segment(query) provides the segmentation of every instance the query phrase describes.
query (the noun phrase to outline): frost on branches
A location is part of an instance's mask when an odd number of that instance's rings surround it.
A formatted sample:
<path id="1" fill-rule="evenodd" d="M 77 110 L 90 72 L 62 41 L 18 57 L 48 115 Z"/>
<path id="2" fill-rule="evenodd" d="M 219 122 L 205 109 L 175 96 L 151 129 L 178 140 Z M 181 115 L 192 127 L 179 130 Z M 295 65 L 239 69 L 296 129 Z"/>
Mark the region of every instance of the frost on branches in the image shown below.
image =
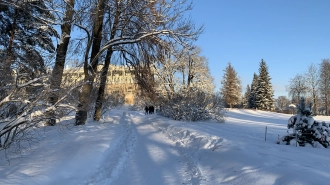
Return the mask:
<path id="1" fill-rule="evenodd" d="M 169 100 L 163 99 L 160 109 L 158 113 L 159 114 L 166 117 L 172 118 L 175 120 L 194 121 L 209 120 L 211 119 L 217 122 L 225 122 L 225 110 L 223 107 L 223 101 L 219 94 L 214 95 L 206 93 L 197 88 L 190 88 L 187 93 L 183 91 L 173 94 L 173 97 Z"/>
<path id="2" fill-rule="evenodd" d="M 330 134 L 329 123 L 315 121 L 311 115 L 312 115 L 312 103 L 308 106 L 306 106 L 304 97 L 301 97 L 300 103 L 297 108 L 297 111 L 298 109 L 297 115 L 291 117 L 288 121 L 288 129 L 293 129 L 293 130 L 292 134 L 288 134 L 288 135 L 283 137 L 282 141 L 286 142 L 287 145 L 289 145 L 291 140 L 293 139 L 297 141 L 297 143 L 301 146 L 305 146 L 306 143 L 308 143 L 315 147 L 318 141 L 322 146 L 326 148 L 329 146 L 330 142 Z"/>

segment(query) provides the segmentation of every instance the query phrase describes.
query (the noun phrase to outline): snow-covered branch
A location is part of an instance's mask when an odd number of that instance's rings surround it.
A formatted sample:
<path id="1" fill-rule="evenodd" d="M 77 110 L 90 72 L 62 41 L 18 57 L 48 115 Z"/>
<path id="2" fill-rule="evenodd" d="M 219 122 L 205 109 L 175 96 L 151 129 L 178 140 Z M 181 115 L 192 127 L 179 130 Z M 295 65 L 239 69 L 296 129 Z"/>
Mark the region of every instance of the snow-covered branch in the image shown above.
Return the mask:
<path id="1" fill-rule="evenodd" d="M 149 37 L 157 35 L 175 35 L 177 34 L 170 30 L 158 30 L 160 31 L 145 32 L 141 32 L 135 35 L 139 35 L 137 36 L 124 36 L 115 38 L 107 42 L 100 50 L 91 63 L 92 64 L 96 62 L 103 52 L 113 46 L 120 45 L 130 44 L 137 43 L 146 38 Z"/>

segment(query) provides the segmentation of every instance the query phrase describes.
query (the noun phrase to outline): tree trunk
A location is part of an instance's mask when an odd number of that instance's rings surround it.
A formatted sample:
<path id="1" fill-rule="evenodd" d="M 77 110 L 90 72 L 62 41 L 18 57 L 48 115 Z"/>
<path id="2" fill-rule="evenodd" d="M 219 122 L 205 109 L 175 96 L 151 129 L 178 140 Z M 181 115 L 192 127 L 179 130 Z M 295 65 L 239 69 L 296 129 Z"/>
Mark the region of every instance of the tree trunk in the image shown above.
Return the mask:
<path id="1" fill-rule="evenodd" d="M 325 110 L 326 116 L 330 115 L 327 113 L 329 112 L 328 109 L 328 103 L 329 105 L 328 98 L 328 94 L 326 94 L 325 101 Z"/>
<path id="2" fill-rule="evenodd" d="M 315 89 L 313 89 L 313 110 L 314 114 L 317 114 L 317 109 L 316 96 Z"/>
<path id="3" fill-rule="evenodd" d="M 106 55 L 104 67 L 103 67 L 101 75 L 100 85 L 97 97 L 95 104 L 95 107 L 94 120 L 99 121 L 102 113 L 102 107 L 104 96 L 104 94 L 106 83 L 108 72 L 109 67 L 111 58 L 113 51 L 111 46 L 108 50 Z M 117 9 L 112 28 L 111 27 L 110 40 L 112 40 L 115 36 L 116 32 L 118 23 L 119 23 L 119 19 L 121 14 L 121 10 L 122 2 L 119 2 L 118 6 L 116 7 Z"/>
<path id="4" fill-rule="evenodd" d="M 79 95 L 78 112 L 77 110 L 76 117 L 76 125 L 81 125 L 85 124 L 85 123 L 87 119 L 87 114 L 89 103 L 90 95 L 93 87 L 93 83 L 89 82 L 89 83 L 84 84 Z"/>
<path id="5" fill-rule="evenodd" d="M 99 0 L 98 5 L 96 11 L 96 15 L 95 22 L 93 26 L 92 38 L 93 40 L 91 56 L 89 65 L 84 65 L 85 74 L 85 78 L 84 80 L 85 82 L 79 95 L 78 110 L 76 113 L 76 118 L 75 116 L 76 121 L 75 125 L 84 125 L 87 119 L 87 113 L 90 101 L 90 98 L 91 92 L 93 88 L 93 84 L 97 70 L 98 60 L 95 61 L 97 62 L 92 62 L 100 50 L 101 43 L 102 37 L 102 32 L 103 22 L 104 12 L 105 0 Z"/>
<path id="6" fill-rule="evenodd" d="M 95 104 L 95 108 L 94 119 L 95 121 L 99 121 L 102 114 L 102 106 L 104 97 L 104 93 L 106 84 L 107 77 L 108 75 L 108 71 L 110 63 L 110 61 L 112 54 L 112 49 L 110 49 L 107 51 L 107 55 L 106 55 L 104 67 L 103 67 L 101 75 L 100 86 L 98 92 L 97 98 Z"/>
<path id="7" fill-rule="evenodd" d="M 50 79 L 50 86 L 51 92 L 48 98 L 48 102 L 52 105 L 53 105 L 58 101 L 59 91 L 62 80 L 63 73 L 65 62 L 68 46 L 70 41 L 71 27 L 72 27 L 71 23 L 74 11 L 73 10 L 75 0 L 68 0 L 67 3 L 65 15 L 64 19 L 64 23 L 61 25 L 61 29 L 62 33 L 60 43 L 57 45 L 56 54 L 55 64 Z M 47 115 L 51 118 L 47 121 L 46 125 L 51 126 L 55 125 L 56 123 L 55 113 L 51 111 Z"/>
<path id="8" fill-rule="evenodd" d="M 188 77 L 187 84 L 187 88 L 189 88 L 191 83 L 192 83 L 193 77 L 191 70 L 193 69 L 191 69 L 193 65 L 193 63 L 192 65 L 193 61 L 189 56 L 188 67 Z"/>

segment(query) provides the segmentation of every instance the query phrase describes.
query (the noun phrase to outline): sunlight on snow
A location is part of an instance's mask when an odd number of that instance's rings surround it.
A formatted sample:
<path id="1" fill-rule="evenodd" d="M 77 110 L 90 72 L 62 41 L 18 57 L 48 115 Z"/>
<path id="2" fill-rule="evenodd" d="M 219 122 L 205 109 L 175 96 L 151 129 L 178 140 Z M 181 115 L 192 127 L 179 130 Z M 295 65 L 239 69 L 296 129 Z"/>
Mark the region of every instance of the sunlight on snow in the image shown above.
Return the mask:
<path id="1" fill-rule="evenodd" d="M 150 144 L 146 146 L 150 156 L 154 162 L 158 163 L 159 164 L 165 162 L 167 157 L 166 155 L 166 151 L 165 153 L 162 148 L 156 145 L 152 145 Z"/>

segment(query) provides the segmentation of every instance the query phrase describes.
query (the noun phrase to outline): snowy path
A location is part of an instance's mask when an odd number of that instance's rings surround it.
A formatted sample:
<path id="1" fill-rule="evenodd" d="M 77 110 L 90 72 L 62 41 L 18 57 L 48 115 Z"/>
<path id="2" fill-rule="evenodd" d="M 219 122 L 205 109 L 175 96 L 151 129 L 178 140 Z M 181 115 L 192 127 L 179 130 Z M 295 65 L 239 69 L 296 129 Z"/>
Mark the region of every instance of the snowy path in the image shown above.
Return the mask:
<path id="1" fill-rule="evenodd" d="M 23 150 L 21 157 L 17 156 L 12 158 L 10 163 L 7 162 L 3 152 L 0 152 L 0 184 L 18 185 L 22 184 L 27 185 L 43 184 L 52 185 L 62 184 L 75 185 L 160 185 L 164 184 L 175 185 L 179 184 L 202 185 L 220 184 L 283 185 L 291 185 L 330 184 L 330 150 L 321 147 L 313 148 L 309 146 L 299 147 L 275 144 L 278 134 L 283 135 L 287 130 L 286 126 L 289 115 L 260 111 L 233 109 L 229 111 L 226 123 L 222 124 L 210 121 L 200 122 L 190 122 L 176 121 L 156 115 L 145 115 L 140 111 L 129 111 L 126 106 L 121 109 L 113 110 L 99 122 L 95 122 L 89 119 L 86 125 L 77 127 L 73 126 L 68 130 L 60 127 L 49 127 L 41 128 L 40 132 L 42 140 L 31 149 Z M 317 117 L 316 120 L 330 121 L 330 117 Z M 266 142 L 264 138 L 266 125 L 268 129 Z M 68 123 L 74 121 L 68 119 Z"/>
<path id="2" fill-rule="evenodd" d="M 189 153 L 184 152 L 181 147 L 167 137 L 159 130 L 153 127 L 149 119 L 154 117 L 156 115 L 150 115 L 146 116 L 135 112 L 128 112 L 126 115 L 126 124 L 131 126 L 126 128 L 132 130 L 130 131 L 131 137 L 134 141 L 129 145 L 123 145 L 124 148 L 120 149 L 124 151 L 129 151 L 129 157 L 126 158 L 120 173 L 109 184 L 123 185 L 132 184 L 159 184 L 157 185 L 166 184 L 199 184 L 202 179 L 202 175 L 194 164 L 194 162 Z"/>
<path id="3" fill-rule="evenodd" d="M 116 143 L 111 143 L 112 147 L 111 151 L 104 156 L 104 160 L 98 165 L 100 165 L 97 171 L 91 175 L 90 179 L 87 182 L 87 184 L 112 184 L 117 178 L 121 173 L 127 162 L 131 156 L 134 150 L 136 143 L 136 135 L 132 127 L 129 117 L 126 112 L 123 112 L 119 124 L 123 126 L 122 136 L 118 139 Z"/>
<path id="4" fill-rule="evenodd" d="M 122 132 L 125 130 L 119 125 L 120 115 L 114 115 L 111 119 L 112 124 L 102 124 L 93 122 L 84 126 L 72 126 L 68 128 L 63 126 L 47 127 L 39 129 L 41 139 L 38 143 L 34 143 L 33 148 L 27 147 L 26 150 L 20 149 L 24 153 L 11 154 L 10 164 L 6 159 L 3 151 L 1 152 L 0 169 L 0 184 L 21 184 L 28 185 L 45 184 L 49 185 L 68 184 L 82 184 L 86 183 L 85 177 L 87 177 L 104 161 L 106 156 L 113 151 L 122 138 Z M 67 120 L 72 123 L 75 120 Z"/>

